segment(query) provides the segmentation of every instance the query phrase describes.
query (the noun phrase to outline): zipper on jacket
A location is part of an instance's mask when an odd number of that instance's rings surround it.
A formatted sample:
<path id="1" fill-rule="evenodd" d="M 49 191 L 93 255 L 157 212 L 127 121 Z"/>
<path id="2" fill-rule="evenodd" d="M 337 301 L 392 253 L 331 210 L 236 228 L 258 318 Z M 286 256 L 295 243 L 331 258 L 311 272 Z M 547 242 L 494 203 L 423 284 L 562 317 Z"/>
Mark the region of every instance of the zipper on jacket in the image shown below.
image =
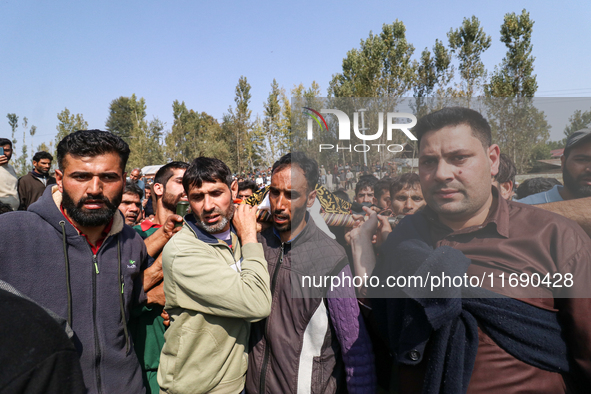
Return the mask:
<path id="1" fill-rule="evenodd" d="M 259 393 L 265 394 L 266 378 L 265 380 L 266 370 L 269 362 L 270 354 L 270 344 L 267 340 L 265 344 L 265 349 L 263 361 L 261 371 L 259 389 Z M 275 271 L 274 271 L 270 290 L 273 298 L 275 289 L 278 273 L 283 262 L 284 254 L 284 247 L 285 243 L 281 243 L 281 249 L 280 256 L 276 265 Z M 267 333 L 269 323 L 269 319 L 268 317 L 265 323 L 263 334 L 263 337 L 265 337 Z"/>
<path id="2" fill-rule="evenodd" d="M 101 380 L 100 367 L 101 353 L 100 346 L 98 338 L 98 332 L 96 322 L 97 318 L 96 297 L 96 277 L 99 273 L 98 269 L 98 265 L 97 256 L 93 253 L 93 263 L 96 270 L 96 274 L 92 275 L 92 285 L 93 291 L 92 298 L 93 324 L 95 344 L 95 355 L 96 359 L 95 374 L 96 376 L 98 393 L 102 393 L 102 384 Z"/>

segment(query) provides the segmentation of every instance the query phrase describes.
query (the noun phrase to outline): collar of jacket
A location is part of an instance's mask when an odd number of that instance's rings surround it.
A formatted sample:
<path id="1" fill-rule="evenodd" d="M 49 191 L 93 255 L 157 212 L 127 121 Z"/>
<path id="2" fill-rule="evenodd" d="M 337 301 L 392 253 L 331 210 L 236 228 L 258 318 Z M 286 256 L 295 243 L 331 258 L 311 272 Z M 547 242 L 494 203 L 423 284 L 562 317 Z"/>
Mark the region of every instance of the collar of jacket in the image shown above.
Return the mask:
<path id="1" fill-rule="evenodd" d="M 31 173 L 32 176 L 39 179 L 45 179 L 45 180 L 49 179 L 49 175 L 48 174 L 44 175 L 37 172 L 35 171 L 37 170 L 32 170 Z"/>
<path id="2" fill-rule="evenodd" d="M 306 224 L 303 230 L 284 244 L 291 244 L 292 246 L 298 244 L 303 243 L 310 239 L 318 228 L 308 211 L 305 215 Z M 283 243 L 277 230 L 272 226 L 272 231 L 274 235 L 279 241 L 281 243 Z"/>
<path id="3" fill-rule="evenodd" d="M 188 214 L 184 216 L 184 221 L 188 226 L 194 233 L 197 238 L 202 241 L 209 244 L 217 244 L 221 242 L 219 240 L 211 234 L 205 231 L 195 224 L 196 220 L 193 214 Z M 230 223 L 231 234 L 237 235 L 232 223 Z"/>

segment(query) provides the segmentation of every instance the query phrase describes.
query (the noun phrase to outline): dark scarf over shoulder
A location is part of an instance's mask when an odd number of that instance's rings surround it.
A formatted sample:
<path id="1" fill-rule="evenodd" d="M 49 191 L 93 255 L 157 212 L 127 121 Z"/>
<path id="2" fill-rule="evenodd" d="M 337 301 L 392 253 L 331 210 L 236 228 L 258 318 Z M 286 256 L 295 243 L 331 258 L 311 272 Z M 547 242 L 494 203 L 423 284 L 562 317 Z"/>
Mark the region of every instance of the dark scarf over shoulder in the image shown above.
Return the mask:
<path id="1" fill-rule="evenodd" d="M 457 394 L 466 392 L 469 384 L 478 347 L 478 325 L 503 349 L 516 358 L 535 367 L 548 371 L 565 374 L 572 370 L 556 313 L 538 308 L 515 299 L 503 297 L 482 288 L 448 288 L 434 298 L 429 288 L 405 288 L 399 289 L 398 298 L 385 298 L 373 300 L 375 315 L 393 354 L 400 363 L 414 365 L 420 362 L 427 342 L 431 341 L 423 393 Z M 384 283 L 389 275 L 434 275 L 463 276 L 471 262 L 463 253 L 446 245 L 435 249 L 430 246 L 430 235 L 427 220 L 419 213 L 405 218 L 389 236 L 382 253 L 382 262 L 375 268 L 374 275 L 380 276 L 380 282 Z M 385 293 L 373 295 L 385 297 Z"/>

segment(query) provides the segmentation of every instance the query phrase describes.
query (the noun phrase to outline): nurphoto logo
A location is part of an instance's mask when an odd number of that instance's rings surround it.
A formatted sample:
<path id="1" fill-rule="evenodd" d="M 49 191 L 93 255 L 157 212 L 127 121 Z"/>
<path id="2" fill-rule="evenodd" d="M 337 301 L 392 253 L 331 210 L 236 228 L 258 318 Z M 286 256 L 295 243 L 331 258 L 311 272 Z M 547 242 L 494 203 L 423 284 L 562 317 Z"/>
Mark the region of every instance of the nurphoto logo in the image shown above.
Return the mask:
<path id="1" fill-rule="evenodd" d="M 415 126 L 417 122 L 416 118 L 412 113 L 394 112 L 387 112 L 384 117 L 384 112 L 378 112 L 378 130 L 372 134 L 366 134 L 363 125 L 364 109 L 353 113 L 353 130 L 355 137 L 363 141 L 373 141 L 382 137 L 384 130 L 384 118 L 386 118 L 386 140 L 391 141 L 394 130 L 400 130 L 411 140 L 416 141 L 417 139 L 409 129 Z M 303 113 L 309 116 L 307 123 L 307 139 L 311 141 L 314 137 L 314 122 L 317 124 L 321 132 L 329 132 L 329 127 L 325 117 L 321 114 L 331 114 L 337 117 L 338 125 L 338 140 L 351 140 L 351 124 L 349 116 L 343 111 L 335 109 L 320 109 L 320 112 L 309 107 L 303 107 Z M 393 153 L 400 152 L 405 148 L 399 144 L 367 144 L 363 143 L 352 146 L 336 146 L 333 144 L 319 144 L 319 152 L 326 150 L 346 150 L 351 151 L 351 147 L 356 152 L 366 152 L 370 150 L 372 146 L 376 147 L 379 152 L 382 147 Z M 410 123 L 398 123 L 400 119 L 410 119 Z M 362 127 L 359 126 L 360 111 L 361 117 Z"/>

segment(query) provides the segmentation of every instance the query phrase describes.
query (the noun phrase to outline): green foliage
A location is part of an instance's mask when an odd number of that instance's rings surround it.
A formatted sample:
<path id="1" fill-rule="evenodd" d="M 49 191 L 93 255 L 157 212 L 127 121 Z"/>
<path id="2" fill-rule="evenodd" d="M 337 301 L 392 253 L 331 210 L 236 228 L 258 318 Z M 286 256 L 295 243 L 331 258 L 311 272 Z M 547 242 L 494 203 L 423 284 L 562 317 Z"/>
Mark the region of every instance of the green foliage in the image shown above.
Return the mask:
<path id="1" fill-rule="evenodd" d="M 174 122 L 171 131 L 167 134 L 165 139 L 166 143 L 165 153 L 168 160 L 174 160 L 190 162 L 195 158 L 201 156 L 215 157 L 227 163 L 231 163 L 231 156 L 222 128 L 216 119 L 204 112 L 200 113 L 187 109 L 186 104 L 175 99 L 173 103 L 173 114 Z"/>
<path id="2" fill-rule="evenodd" d="M 148 165 L 164 164 L 164 149 L 161 144 L 162 132 L 164 127 L 161 121 L 156 117 L 150 123 L 146 119 L 146 103 L 143 97 L 139 99 L 133 93 L 130 98 L 122 96 L 112 101 L 109 108 L 109 115 L 105 125 L 107 130 L 120 137 L 128 143 L 131 151 L 127 166 L 128 171 L 134 168 L 141 168 Z"/>
<path id="3" fill-rule="evenodd" d="M 487 50 L 491 45 L 492 40 L 490 36 L 485 33 L 477 17 L 472 15 L 471 19 L 464 18 L 462 26 L 455 30 L 451 29 L 447 34 L 451 51 L 459 59 L 459 73 L 462 81 L 458 92 L 458 96 L 463 97 L 474 97 L 480 92 L 480 88 L 484 83 L 486 79 L 487 73 L 485 66 L 481 59 L 483 52 Z"/>
<path id="4" fill-rule="evenodd" d="M 489 97 L 533 97 L 537 89 L 536 75 L 533 74 L 535 57 L 531 56 L 533 47 L 531 43 L 531 38 L 534 21 L 530 19 L 528 12 L 524 9 L 519 17 L 514 13 L 509 13 L 505 15 L 504 22 L 501 27 L 501 41 L 507 46 L 507 53 L 500 66 L 494 72 L 489 84 L 485 88 L 485 94 Z"/>
<path id="5" fill-rule="evenodd" d="M 414 97 L 430 97 L 435 93 L 441 95 L 443 89 L 449 84 L 453 77 L 453 69 L 451 65 L 451 52 L 444 46 L 442 42 L 437 39 L 433 48 L 433 56 L 427 47 L 422 51 L 420 60 L 416 66 L 416 80 L 413 87 Z M 435 87 L 440 87 L 436 92 Z"/>
<path id="6" fill-rule="evenodd" d="M 411 56 L 414 52 L 414 46 L 406 40 L 406 29 L 404 23 L 397 20 L 391 24 L 384 24 L 380 35 L 374 35 L 371 31 L 367 40 L 361 40 L 359 49 L 353 49 L 348 52 L 342 63 L 342 73 L 335 74 L 329 84 L 328 92 L 329 96 L 340 97 L 400 97 L 411 89 L 414 78 L 415 66 L 411 60 Z"/>
<path id="7" fill-rule="evenodd" d="M 88 123 L 84 119 L 82 114 L 71 114 L 67 107 L 64 110 L 57 114 L 57 117 L 59 122 L 56 128 L 58 132 L 55 139 L 55 148 L 62 139 L 73 132 L 80 130 L 84 130 L 88 129 Z"/>
<path id="8" fill-rule="evenodd" d="M 151 122 L 147 122 L 143 119 L 138 125 L 134 125 L 130 137 L 130 155 L 127 166 L 128 172 L 134 168 L 142 168 L 145 166 L 163 164 L 165 160 L 164 157 L 164 150 L 161 142 L 164 125 L 158 118 L 154 118 Z"/>
<path id="9" fill-rule="evenodd" d="M 12 134 L 12 140 L 13 144 L 14 144 L 18 143 L 15 137 L 15 133 L 18 127 L 18 116 L 14 113 L 9 113 L 8 115 L 7 113 L 8 122 L 11 128 Z"/>
<path id="10" fill-rule="evenodd" d="M 105 126 L 107 130 L 120 137 L 129 143 L 129 137 L 132 135 L 134 127 L 136 127 L 146 118 L 146 106 L 144 98 L 137 99 L 136 95 L 133 93 L 131 97 L 126 97 L 122 96 L 112 101 L 109 107 L 109 114 Z"/>
<path id="11" fill-rule="evenodd" d="M 498 144 L 502 152 L 506 153 L 514 162 L 518 173 L 524 173 L 531 169 L 540 154 L 544 154 L 546 148 L 540 146 L 545 145 L 550 133 L 545 114 L 534 106 L 530 99 L 517 97 L 518 98 L 496 98 L 488 100 L 489 120 L 492 130 L 493 142 Z"/>
<path id="12" fill-rule="evenodd" d="M 51 153 L 52 151 L 52 143 L 51 141 L 49 146 L 44 143 L 41 143 L 41 144 L 37 146 L 36 152 L 38 152 L 42 151 Z"/>
<path id="13" fill-rule="evenodd" d="M 488 101 L 491 114 L 491 124 L 493 131 L 493 140 L 499 144 L 501 151 L 507 153 L 515 163 L 518 173 L 525 172 L 534 166 L 537 160 L 550 159 L 550 149 L 547 144 L 550 126 L 547 124 L 545 114 L 534 107 L 532 101 L 528 98 L 533 97 L 537 89 L 536 75 L 533 74 L 535 58 L 531 55 L 533 47 L 531 43 L 532 30 L 534 22 L 529 18 L 529 14 L 524 9 L 519 17 L 514 13 L 506 13 L 501 29 L 501 40 L 507 48 L 507 53 L 500 66 L 496 67 L 489 84 L 485 86 L 485 95 L 491 99 Z M 511 99 L 498 99 L 504 96 Z"/>
<path id="14" fill-rule="evenodd" d="M 565 127 L 564 132 L 565 137 L 564 144 L 567 138 L 573 133 L 584 128 L 591 126 L 591 109 L 583 112 L 580 110 L 576 110 L 569 118 L 569 124 Z"/>
<path id="15" fill-rule="evenodd" d="M 28 126 L 28 121 L 27 117 L 24 117 L 22 122 L 23 134 L 23 139 L 22 143 L 21 154 L 15 161 L 15 169 L 19 177 L 26 175 L 31 169 L 31 165 L 28 161 L 28 148 L 26 144 L 26 133 Z"/>
<path id="16" fill-rule="evenodd" d="M 231 147 L 230 151 L 232 159 L 231 167 L 235 168 L 238 173 L 242 173 L 248 165 L 252 171 L 259 158 L 259 152 L 253 144 L 251 137 L 252 123 L 250 119 L 252 111 L 248 108 L 251 97 L 250 91 L 251 87 L 246 77 L 241 76 L 235 89 L 235 100 L 236 106 L 234 109 L 230 107 L 227 114 L 224 117 L 223 130 Z"/>
<path id="17" fill-rule="evenodd" d="M 264 114 L 263 127 L 267 137 L 269 153 L 266 159 L 266 163 L 274 163 L 283 154 L 288 152 L 283 149 L 290 144 L 284 141 L 284 135 L 281 129 L 281 108 L 280 99 L 281 91 L 275 79 L 271 85 L 271 91 L 264 105 Z"/>

